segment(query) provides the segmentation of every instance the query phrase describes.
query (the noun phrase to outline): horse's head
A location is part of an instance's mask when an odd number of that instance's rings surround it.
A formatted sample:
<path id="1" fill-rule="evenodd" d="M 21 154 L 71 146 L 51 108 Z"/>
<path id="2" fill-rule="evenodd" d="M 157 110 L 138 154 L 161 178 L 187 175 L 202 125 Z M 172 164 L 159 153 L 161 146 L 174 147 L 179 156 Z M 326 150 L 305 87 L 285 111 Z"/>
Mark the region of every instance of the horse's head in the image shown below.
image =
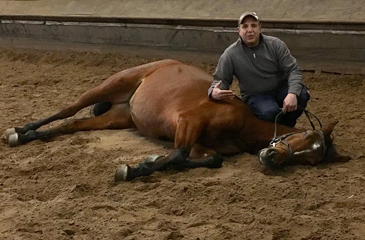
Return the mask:
<path id="1" fill-rule="evenodd" d="M 266 166 L 273 167 L 279 166 L 285 164 L 309 164 L 314 165 L 326 161 L 346 161 L 350 160 L 350 157 L 340 155 L 336 152 L 331 134 L 337 122 L 334 122 L 324 129 L 318 130 L 308 130 L 301 132 L 296 132 L 283 135 L 273 140 L 268 148 L 261 149 L 258 155 L 260 163 Z"/>

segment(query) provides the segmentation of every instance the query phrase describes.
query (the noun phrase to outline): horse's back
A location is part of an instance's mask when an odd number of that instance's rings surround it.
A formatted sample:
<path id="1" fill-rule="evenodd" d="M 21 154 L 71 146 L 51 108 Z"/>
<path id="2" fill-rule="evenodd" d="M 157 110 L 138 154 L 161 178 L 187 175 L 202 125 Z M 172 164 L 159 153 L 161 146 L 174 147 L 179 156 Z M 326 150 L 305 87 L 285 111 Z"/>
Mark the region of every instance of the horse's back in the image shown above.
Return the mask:
<path id="1" fill-rule="evenodd" d="M 207 91 L 213 81 L 212 76 L 201 70 L 193 66 L 186 65 L 178 62 L 172 62 L 171 64 L 162 66 L 144 78 L 130 101 L 131 114 L 134 122 L 139 130 L 152 137 L 164 137 L 173 139 L 175 132 L 177 119 L 182 112 L 193 111 L 196 106 L 204 102 L 209 100 L 207 96 Z"/>

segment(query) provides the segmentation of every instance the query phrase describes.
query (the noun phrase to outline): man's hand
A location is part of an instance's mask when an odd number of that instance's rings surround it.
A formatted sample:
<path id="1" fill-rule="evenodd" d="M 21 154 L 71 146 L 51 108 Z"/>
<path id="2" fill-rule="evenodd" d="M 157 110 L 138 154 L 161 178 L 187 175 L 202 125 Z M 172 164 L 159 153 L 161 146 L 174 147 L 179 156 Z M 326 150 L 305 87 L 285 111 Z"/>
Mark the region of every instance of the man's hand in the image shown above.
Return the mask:
<path id="1" fill-rule="evenodd" d="M 235 95 L 234 95 L 233 91 L 229 90 L 223 90 L 221 89 L 222 81 L 219 81 L 215 86 L 211 94 L 212 99 L 219 100 L 229 99 L 233 99 Z"/>
<path id="2" fill-rule="evenodd" d="M 284 100 L 283 103 L 283 111 L 284 113 L 289 112 L 295 111 L 297 108 L 297 98 L 296 94 L 292 93 L 288 93 L 288 94 Z"/>

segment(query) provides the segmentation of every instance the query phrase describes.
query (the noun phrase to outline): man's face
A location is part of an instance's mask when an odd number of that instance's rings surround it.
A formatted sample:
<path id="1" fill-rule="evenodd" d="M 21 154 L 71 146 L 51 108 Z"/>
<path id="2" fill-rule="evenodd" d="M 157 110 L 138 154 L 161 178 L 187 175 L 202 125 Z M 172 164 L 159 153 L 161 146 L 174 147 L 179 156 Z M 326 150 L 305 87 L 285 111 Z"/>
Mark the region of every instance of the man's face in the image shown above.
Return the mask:
<path id="1" fill-rule="evenodd" d="M 258 46 L 261 31 L 261 27 L 259 21 L 258 21 L 254 18 L 250 16 L 246 16 L 238 28 L 238 32 L 245 44 L 249 47 L 255 47 L 257 44 Z"/>

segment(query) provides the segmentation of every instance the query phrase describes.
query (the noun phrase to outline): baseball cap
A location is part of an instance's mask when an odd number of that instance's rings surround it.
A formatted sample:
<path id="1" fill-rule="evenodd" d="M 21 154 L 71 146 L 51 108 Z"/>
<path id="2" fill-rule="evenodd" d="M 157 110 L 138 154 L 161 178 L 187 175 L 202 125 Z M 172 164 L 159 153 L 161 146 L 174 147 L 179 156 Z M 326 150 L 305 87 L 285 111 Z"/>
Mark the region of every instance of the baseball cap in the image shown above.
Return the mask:
<path id="1" fill-rule="evenodd" d="M 259 18 L 255 12 L 254 12 L 247 11 L 243 13 L 240 17 L 238 21 L 238 24 L 241 24 L 245 17 L 250 16 L 254 17 L 258 22 L 259 20 Z"/>

